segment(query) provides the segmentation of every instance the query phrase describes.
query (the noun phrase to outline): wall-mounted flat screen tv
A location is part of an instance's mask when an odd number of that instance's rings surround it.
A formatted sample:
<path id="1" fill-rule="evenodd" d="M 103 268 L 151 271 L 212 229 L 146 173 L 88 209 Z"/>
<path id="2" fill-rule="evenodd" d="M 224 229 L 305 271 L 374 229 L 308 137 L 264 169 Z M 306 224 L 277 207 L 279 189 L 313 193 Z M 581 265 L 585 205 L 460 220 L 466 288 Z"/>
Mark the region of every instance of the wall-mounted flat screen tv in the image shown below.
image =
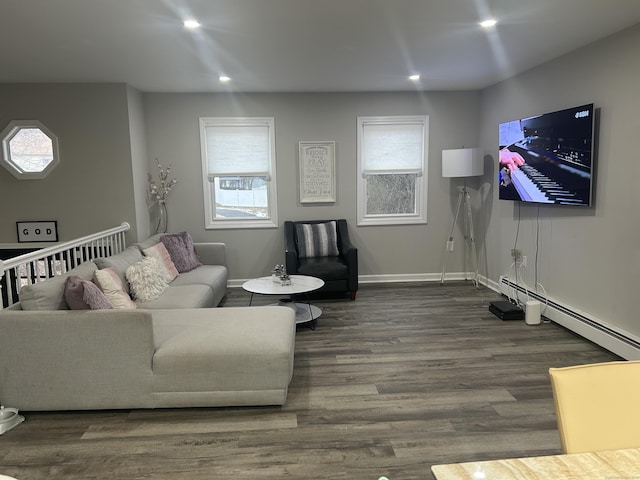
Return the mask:
<path id="1" fill-rule="evenodd" d="M 589 104 L 501 123 L 499 129 L 499 199 L 548 204 L 586 206 L 591 206 L 593 180 L 594 138 L 594 104 Z"/>

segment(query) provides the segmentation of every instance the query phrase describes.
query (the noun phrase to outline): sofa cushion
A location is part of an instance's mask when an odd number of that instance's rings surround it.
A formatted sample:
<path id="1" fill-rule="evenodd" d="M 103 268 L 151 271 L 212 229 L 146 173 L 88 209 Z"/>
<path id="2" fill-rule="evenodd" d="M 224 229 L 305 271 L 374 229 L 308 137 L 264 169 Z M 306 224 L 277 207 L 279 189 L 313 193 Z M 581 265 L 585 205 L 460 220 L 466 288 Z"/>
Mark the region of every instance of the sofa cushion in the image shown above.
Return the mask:
<path id="1" fill-rule="evenodd" d="M 43 281 L 22 287 L 19 293 L 20 304 L 23 310 L 65 310 L 69 308 L 64 297 L 64 291 L 66 280 L 69 276 L 75 275 L 85 280 L 90 280 L 97 267 L 94 262 L 90 261 L 81 264 L 75 268 L 62 275 L 47 279 Z"/>
<path id="2" fill-rule="evenodd" d="M 279 388 L 286 389 L 292 377 L 295 345 L 295 315 L 292 309 L 277 306 L 233 307 L 218 309 L 187 309 L 179 319 L 168 310 L 153 311 L 153 323 L 155 352 L 153 362 L 155 391 L 186 391 L 195 392 L 214 388 L 219 391 L 254 390 Z"/>
<path id="3" fill-rule="evenodd" d="M 103 292 L 108 299 L 114 309 L 134 309 L 138 307 L 125 290 L 120 277 L 112 267 L 94 271 L 94 281 L 96 284 Z"/>
<path id="4" fill-rule="evenodd" d="M 131 246 L 117 254 L 109 257 L 97 258 L 94 261 L 100 270 L 101 269 L 112 268 L 119 277 L 124 288 L 127 293 L 130 293 L 128 284 L 125 273 L 127 268 L 139 261 L 143 258 L 142 251 L 137 247 Z"/>
<path id="5" fill-rule="evenodd" d="M 127 268 L 125 273 L 129 284 L 131 293 L 136 302 L 148 302 L 160 296 L 169 285 L 164 278 L 165 272 L 164 267 L 158 259 L 153 257 L 146 257 Z"/>
<path id="6" fill-rule="evenodd" d="M 335 280 L 339 280 L 348 278 L 349 273 L 347 265 L 342 261 L 341 257 L 334 256 L 330 257 L 317 257 L 300 259 L 297 274 L 306 275 L 318 277 L 326 281 Z"/>
<path id="7" fill-rule="evenodd" d="M 187 272 L 201 265 L 194 248 L 193 241 L 189 233 L 184 231 L 177 234 L 163 235 L 160 239 L 167 249 L 174 264 L 179 273 Z"/>
<path id="8" fill-rule="evenodd" d="M 340 255 L 337 244 L 337 233 L 335 221 L 313 224 L 295 223 L 298 253 L 299 258 L 315 257 L 334 256 Z"/>
<path id="9" fill-rule="evenodd" d="M 209 286 L 203 285 L 180 285 L 178 286 L 170 285 L 162 294 L 161 296 L 153 300 L 146 302 L 138 302 L 137 307 L 143 309 L 174 309 L 197 308 L 212 308 L 217 306 L 216 297 L 213 291 Z"/>
<path id="10" fill-rule="evenodd" d="M 78 276 L 72 275 L 67 278 L 64 290 L 64 297 L 67 304 L 71 310 L 88 310 L 111 309 L 112 307 L 110 303 L 104 294 L 93 282 L 83 279 Z"/>
<path id="11" fill-rule="evenodd" d="M 190 285 L 197 285 L 195 284 L 205 285 L 213 291 L 214 297 L 212 306 L 217 306 L 222 300 L 226 294 L 228 272 L 225 266 L 217 265 L 207 265 L 205 264 L 191 271 L 181 274 L 170 284 L 171 286 Z"/>
<path id="12" fill-rule="evenodd" d="M 201 265 L 201 266 L 191 271 L 180 274 L 171 284 L 172 286 L 181 285 L 187 285 L 198 284 L 210 286 L 210 287 L 215 289 L 220 288 L 226 288 L 227 272 L 225 267 L 218 265 Z"/>
<path id="13" fill-rule="evenodd" d="M 166 248 L 162 242 L 159 242 L 152 246 L 142 250 L 144 255 L 148 257 L 153 257 L 159 260 L 161 264 L 163 272 L 163 277 L 166 282 L 169 283 L 175 279 L 179 274 Z"/>

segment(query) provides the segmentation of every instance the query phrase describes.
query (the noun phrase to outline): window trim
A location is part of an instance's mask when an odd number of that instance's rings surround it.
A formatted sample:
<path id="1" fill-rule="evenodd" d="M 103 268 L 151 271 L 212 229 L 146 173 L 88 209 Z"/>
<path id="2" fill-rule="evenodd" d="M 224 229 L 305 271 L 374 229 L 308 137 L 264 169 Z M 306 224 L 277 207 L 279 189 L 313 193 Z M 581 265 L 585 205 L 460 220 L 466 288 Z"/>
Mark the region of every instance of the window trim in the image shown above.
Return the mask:
<path id="1" fill-rule="evenodd" d="M 0 162 L 6 170 L 19 180 L 40 179 L 46 178 L 57 166 L 60 162 L 59 154 L 58 139 L 55 134 L 38 120 L 12 120 L 7 125 L 0 133 L 0 140 L 2 144 L 2 155 L 0 155 Z M 42 171 L 36 172 L 25 171 L 18 165 L 12 161 L 10 143 L 17 133 L 24 129 L 38 129 L 51 140 L 52 146 L 52 159 Z"/>
<path id="2" fill-rule="evenodd" d="M 356 187 L 357 195 L 357 226 L 381 225 L 400 225 L 427 224 L 428 163 L 429 115 L 415 115 L 413 116 L 357 116 L 357 183 Z M 416 180 L 416 213 L 408 214 L 383 215 L 379 214 L 371 215 L 366 215 L 366 175 L 363 170 L 363 149 L 362 144 L 365 125 L 378 124 L 405 124 L 414 123 L 421 124 L 423 128 L 423 136 L 422 169 Z M 406 171 L 398 170 L 386 173 L 413 173 Z"/>
<path id="3" fill-rule="evenodd" d="M 275 135 L 275 122 L 274 117 L 199 117 L 203 190 L 204 212 L 204 223 L 205 229 L 232 229 L 255 228 L 278 228 L 277 202 Z M 267 191 L 269 218 L 252 218 L 240 219 L 236 218 L 224 219 L 214 219 L 212 183 L 209 179 L 206 134 L 206 128 L 212 126 L 257 126 L 267 126 L 269 131 L 270 153 Z M 247 173 L 241 176 L 253 176 Z M 254 176 L 262 176 L 264 172 Z"/>

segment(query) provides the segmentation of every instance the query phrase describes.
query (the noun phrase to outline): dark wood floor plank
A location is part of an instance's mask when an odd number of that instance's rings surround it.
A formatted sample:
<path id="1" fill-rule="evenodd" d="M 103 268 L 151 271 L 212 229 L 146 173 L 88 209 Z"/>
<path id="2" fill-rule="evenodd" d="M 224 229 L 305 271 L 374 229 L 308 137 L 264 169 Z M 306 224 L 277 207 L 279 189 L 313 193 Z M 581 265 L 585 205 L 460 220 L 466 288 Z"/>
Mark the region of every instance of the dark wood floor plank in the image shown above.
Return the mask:
<path id="1" fill-rule="evenodd" d="M 443 286 L 436 284 L 361 285 L 357 300 L 319 298 L 312 301 L 323 310 L 315 331 L 300 325 L 297 332 L 295 369 L 286 406 L 276 407 L 210 408 L 88 412 L 25 412 L 26 422 L 0 437 L 0 472 L 24 480 L 63 478 L 67 480 L 117 478 L 121 480 L 209 479 L 217 477 L 239 480 L 270 479 L 376 479 L 385 474 L 390 480 L 431 479 L 431 464 L 560 453 L 560 447 L 548 374 L 548 367 L 616 360 L 616 356 L 550 322 L 531 327 L 520 321 L 503 322 L 488 312 L 488 304 L 498 296 L 486 288 L 475 289 L 470 282 L 449 282 Z M 223 306 L 247 306 L 250 296 L 241 289 L 230 289 Z M 274 297 L 254 296 L 253 305 L 274 303 Z"/>

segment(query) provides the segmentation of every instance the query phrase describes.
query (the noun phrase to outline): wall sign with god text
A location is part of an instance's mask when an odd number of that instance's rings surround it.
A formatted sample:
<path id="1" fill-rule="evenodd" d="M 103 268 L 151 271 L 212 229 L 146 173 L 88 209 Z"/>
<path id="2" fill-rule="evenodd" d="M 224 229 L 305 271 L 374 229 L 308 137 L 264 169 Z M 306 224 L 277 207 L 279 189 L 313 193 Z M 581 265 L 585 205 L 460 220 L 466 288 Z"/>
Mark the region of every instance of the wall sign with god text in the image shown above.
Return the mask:
<path id="1" fill-rule="evenodd" d="M 331 141 L 314 142 L 308 141 L 300 141 L 299 146 L 300 197 L 300 203 L 324 203 L 336 201 L 335 188 L 335 142 Z"/>

